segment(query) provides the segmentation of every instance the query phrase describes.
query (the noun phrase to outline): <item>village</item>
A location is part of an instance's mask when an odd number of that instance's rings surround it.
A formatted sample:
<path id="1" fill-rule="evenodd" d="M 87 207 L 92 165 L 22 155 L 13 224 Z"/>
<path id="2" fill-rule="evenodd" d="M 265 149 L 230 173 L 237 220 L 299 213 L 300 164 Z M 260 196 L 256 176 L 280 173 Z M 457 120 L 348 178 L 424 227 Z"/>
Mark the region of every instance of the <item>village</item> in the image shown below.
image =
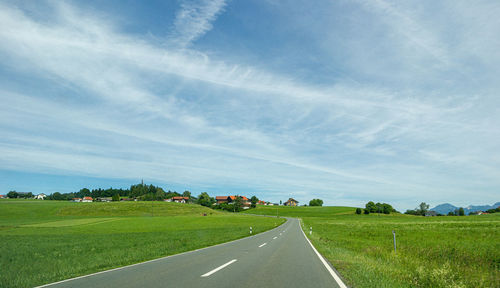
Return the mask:
<path id="1" fill-rule="evenodd" d="M 233 204 L 238 197 L 241 199 L 242 209 L 250 209 L 252 202 L 247 196 L 233 195 L 229 196 L 215 196 L 215 202 L 211 205 Z M 95 197 L 86 196 L 82 197 L 76 197 L 68 200 L 74 202 L 88 203 L 89 202 L 101 202 L 124 201 L 141 201 L 137 198 L 121 197 L 116 198 L 112 197 Z M 9 198 L 20 198 L 41 200 L 45 200 L 48 196 L 46 194 L 42 193 L 34 195 L 32 192 L 14 192 L 17 194 L 5 195 L 0 195 L 0 199 Z M 258 200 L 256 201 L 255 205 L 274 206 L 298 206 L 299 201 L 292 198 L 290 198 L 283 203 L 273 203 L 268 201 Z M 166 202 L 185 203 L 196 203 L 196 198 L 181 196 L 175 196 L 161 200 Z"/>

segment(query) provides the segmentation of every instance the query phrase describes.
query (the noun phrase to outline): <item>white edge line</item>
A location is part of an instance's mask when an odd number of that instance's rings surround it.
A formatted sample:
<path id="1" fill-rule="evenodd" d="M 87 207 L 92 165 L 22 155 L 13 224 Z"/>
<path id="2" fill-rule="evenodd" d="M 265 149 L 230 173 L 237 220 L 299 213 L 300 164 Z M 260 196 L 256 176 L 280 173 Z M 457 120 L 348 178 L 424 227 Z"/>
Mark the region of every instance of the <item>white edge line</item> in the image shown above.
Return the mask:
<path id="1" fill-rule="evenodd" d="M 220 270 L 237 261 L 237 259 L 234 259 L 230 261 L 210 271 L 200 276 L 203 277 L 207 277 Z"/>
<path id="2" fill-rule="evenodd" d="M 301 230 L 303 235 L 312 248 L 323 264 L 337 283 L 341 288 L 347 288 L 347 287 L 340 278 L 330 266 L 326 261 L 324 258 L 317 250 L 310 241 L 305 234 L 303 230 L 299 225 L 300 230 Z"/>
<path id="3" fill-rule="evenodd" d="M 273 238 L 273 239 L 277 239 L 277 236 Z"/>
<path id="4" fill-rule="evenodd" d="M 260 248 L 266 245 L 267 243 L 268 242 L 264 243 L 258 246 L 258 248 Z"/>
<path id="5" fill-rule="evenodd" d="M 144 264 L 162 260 L 169 258 L 183 255 L 196 252 L 215 247 L 229 244 L 247 239 L 261 235 L 272 231 L 280 227 L 288 222 L 288 218 L 283 218 L 287 220 L 279 226 L 270 230 L 265 231 L 260 233 L 227 242 L 221 243 L 206 247 L 197 249 L 195 250 L 187 251 L 176 254 L 163 257 L 142 262 L 120 267 L 114 268 L 109 270 L 101 271 L 68 279 L 63 280 L 34 287 L 35 288 L 40 288 L 47 287 L 58 284 L 79 279 L 101 274 L 114 271 L 128 268 Z M 254 215 L 249 214 L 253 217 Z"/>

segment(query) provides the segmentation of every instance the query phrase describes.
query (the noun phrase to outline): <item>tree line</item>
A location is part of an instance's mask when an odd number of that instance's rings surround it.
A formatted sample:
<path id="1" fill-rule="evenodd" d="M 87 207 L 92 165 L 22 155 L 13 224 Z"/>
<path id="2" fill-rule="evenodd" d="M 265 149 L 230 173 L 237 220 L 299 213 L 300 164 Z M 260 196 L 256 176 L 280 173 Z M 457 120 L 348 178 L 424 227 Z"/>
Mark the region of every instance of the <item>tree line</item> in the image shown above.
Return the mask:
<path id="1" fill-rule="evenodd" d="M 357 208 L 356 210 L 356 214 L 367 214 L 374 213 L 385 214 L 389 214 L 394 212 L 398 212 L 389 204 L 385 203 L 378 203 L 380 202 L 374 203 L 373 201 L 369 201 L 365 206 L 365 209 Z"/>
<path id="2" fill-rule="evenodd" d="M 95 199 L 102 198 L 111 198 L 116 201 L 120 200 L 122 198 L 131 198 L 145 201 L 162 200 L 171 198 L 175 196 L 179 196 L 188 197 L 190 202 L 196 200 L 191 196 L 191 192 L 186 190 L 182 193 L 168 190 L 166 193 L 161 187 L 142 183 L 139 184 L 131 185 L 129 189 L 116 189 L 112 188 L 104 189 L 100 188 L 91 190 L 87 188 L 83 188 L 76 192 L 65 193 L 55 192 L 45 198 L 49 200 L 71 200 L 75 198 L 91 197 Z"/>

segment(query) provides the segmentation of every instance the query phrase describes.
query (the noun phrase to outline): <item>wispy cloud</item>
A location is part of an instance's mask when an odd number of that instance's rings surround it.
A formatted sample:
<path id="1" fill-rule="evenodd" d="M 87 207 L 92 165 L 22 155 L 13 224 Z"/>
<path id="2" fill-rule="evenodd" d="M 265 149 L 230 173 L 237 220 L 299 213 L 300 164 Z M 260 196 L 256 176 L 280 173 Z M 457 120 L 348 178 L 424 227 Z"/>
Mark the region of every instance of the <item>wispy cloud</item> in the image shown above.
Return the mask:
<path id="1" fill-rule="evenodd" d="M 176 13 L 176 17 L 174 21 L 174 26 L 170 43 L 178 47 L 183 48 L 190 45 L 194 41 L 201 37 L 213 28 L 213 23 L 217 18 L 218 15 L 223 12 L 226 5 L 226 0 L 185 0 L 181 2 L 181 9 Z"/>

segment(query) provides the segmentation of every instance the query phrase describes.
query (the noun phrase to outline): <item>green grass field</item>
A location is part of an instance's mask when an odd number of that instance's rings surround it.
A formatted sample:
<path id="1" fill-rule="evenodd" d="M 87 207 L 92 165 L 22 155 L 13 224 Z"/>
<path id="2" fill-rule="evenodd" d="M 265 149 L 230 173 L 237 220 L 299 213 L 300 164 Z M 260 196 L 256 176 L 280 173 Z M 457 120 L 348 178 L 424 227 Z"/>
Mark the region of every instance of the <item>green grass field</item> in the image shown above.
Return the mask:
<path id="1" fill-rule="evenodd" d="M 336 268 L 344 278 L 349 286 L 356 287 L 500 287 L 500 214 L 474 216 L 421 217 L 397 214 L 385 215 L 372 214 L 368 215 L 354 215 L 354 208 L 342 207 L 279 207 L 279 214 L 294 217 L 302 218 L 304 231 L 308 233 L 309 227 L 313 227 L 313 234 L 309 237 L 315 246 Z M 246 213 L 276 215 L 276 207 L 260 206 Z M 397 253 L 394 254 L 392 230 L 396 230 L 397 242 Z"/>
<path id="2" fill-rule="evenodd" d="M 254 233 L 262 232 L 282 223 L 283 219 L 260 217 L 219 212 L 198 205 L 160 202 L 154 203 L 153 212 L 155 216 L 151 218 L 151 202 L 83 203 L 52 201 L 20 200 L 0 200 L 0 241 L 1 245 L 0 262 L 0 287 L 30 287 L 69 278 L 196 249 L 244 237 L 249 235 L 249 226 L 252 226 Z"/>

